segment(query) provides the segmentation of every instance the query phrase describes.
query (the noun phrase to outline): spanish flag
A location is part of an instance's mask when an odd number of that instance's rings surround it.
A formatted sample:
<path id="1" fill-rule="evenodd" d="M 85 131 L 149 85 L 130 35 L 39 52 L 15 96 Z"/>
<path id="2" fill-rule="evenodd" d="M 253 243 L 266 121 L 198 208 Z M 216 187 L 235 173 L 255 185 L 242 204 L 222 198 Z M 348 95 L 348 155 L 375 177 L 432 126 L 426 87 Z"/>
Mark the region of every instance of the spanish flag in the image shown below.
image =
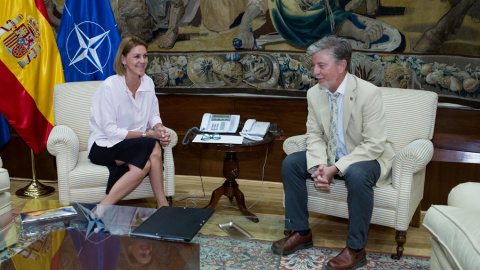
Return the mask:
<path id="1" fill-rule="evenodd" d="M 11 125 L 23 139 L 35 154 L 39 154 L 45 147 L 50 132 L 54 125 L 53 108 L 53 90 L 55 85 L 64 82 L 64 75 L 60 56 L 48 17 L 43 0 L 17 0 L 13 1 L 2 1 L 3 7 L 0 11 L 0 111 Z"/>

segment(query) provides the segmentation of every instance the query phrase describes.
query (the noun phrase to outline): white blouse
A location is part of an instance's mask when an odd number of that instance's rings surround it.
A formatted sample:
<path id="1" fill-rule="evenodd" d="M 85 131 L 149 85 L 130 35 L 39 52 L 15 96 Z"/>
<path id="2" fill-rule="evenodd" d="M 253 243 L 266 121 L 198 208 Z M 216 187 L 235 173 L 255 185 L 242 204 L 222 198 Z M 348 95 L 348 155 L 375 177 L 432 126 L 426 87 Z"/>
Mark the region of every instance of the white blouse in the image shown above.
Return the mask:
<path id="1" fill-rule="evenodd" d="M 134 131 L 143 132 L 154 127 L 158 123 L 162 123 L 160 116 L 158 102 L 154 88 L 154 84 L 151 78 L 146 75 L 142 76 L 140 85 L 134 97 L 132 92 L 128 89 L 124 76 L 113 75 L 104 80 L 92 98 L 90 122 L 90 131 L 91 133 L 88 144 L 88 152 L 89 154 L 94 141 L 98 146 L 111 147 L 125 139 L 127 135 L 128 131 Z"/>

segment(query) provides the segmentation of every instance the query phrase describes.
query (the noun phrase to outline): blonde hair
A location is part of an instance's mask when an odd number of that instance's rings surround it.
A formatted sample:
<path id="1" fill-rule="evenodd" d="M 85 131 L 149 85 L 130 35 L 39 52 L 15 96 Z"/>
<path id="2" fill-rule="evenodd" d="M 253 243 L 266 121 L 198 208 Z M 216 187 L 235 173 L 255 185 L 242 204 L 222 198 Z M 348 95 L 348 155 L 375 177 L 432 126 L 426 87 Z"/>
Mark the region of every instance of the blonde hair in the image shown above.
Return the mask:
<path id="1" fill-rule="evenodd" d="M 129 52 L 134 48 L 137 46 L 141 45 L 148 49 L 148 43 L 144 40 L 141 38 L 137 36 L 131 36 L 123 39 L 122 40 L 118 48 L 114 62 L 113 67 L 115 71 L 118 75 L 124 76 L 126 73 L 126 69 L 123 64 L 121 58 L 122 56 L 126 57 Z"/>

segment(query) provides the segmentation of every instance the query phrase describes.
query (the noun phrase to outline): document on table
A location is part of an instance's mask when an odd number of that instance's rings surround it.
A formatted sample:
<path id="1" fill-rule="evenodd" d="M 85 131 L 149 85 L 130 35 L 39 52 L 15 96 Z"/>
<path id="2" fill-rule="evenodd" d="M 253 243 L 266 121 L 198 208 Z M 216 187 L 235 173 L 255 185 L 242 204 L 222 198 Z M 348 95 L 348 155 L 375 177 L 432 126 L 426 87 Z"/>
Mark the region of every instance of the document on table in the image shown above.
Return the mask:
<path id="1" fill-rule="evenodd" d="M 197 134 L 193 141 L 195 143 L 213 143 L 232 144 L 242 144 L 243 142 L 243 138 L 242 136 L 234 135 L 220 135 L 220 139 L 214 139 L 202 140 L 202 136 L 201 134 Z"/>

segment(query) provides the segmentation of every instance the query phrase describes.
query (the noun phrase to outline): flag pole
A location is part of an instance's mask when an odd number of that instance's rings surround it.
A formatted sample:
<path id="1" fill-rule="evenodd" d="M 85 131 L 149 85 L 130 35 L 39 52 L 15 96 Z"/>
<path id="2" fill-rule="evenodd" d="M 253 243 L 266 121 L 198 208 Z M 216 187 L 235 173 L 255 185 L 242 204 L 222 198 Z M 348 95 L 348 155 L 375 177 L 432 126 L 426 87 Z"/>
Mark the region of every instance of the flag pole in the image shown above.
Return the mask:
<path id="1" fill-rule="evenodd" d="M 45 185 L 36 180 L 35 159 L 34 154 L 32 148 L 31 150 L 32 172 L 32 180 L 30 184 L 23 188 L 21 188 L 16 191 L 16 195 L 20 197 L 33 198 L 45 197 L 51 194 L 55 191 L 55 188 L 50 186 Z"/>

